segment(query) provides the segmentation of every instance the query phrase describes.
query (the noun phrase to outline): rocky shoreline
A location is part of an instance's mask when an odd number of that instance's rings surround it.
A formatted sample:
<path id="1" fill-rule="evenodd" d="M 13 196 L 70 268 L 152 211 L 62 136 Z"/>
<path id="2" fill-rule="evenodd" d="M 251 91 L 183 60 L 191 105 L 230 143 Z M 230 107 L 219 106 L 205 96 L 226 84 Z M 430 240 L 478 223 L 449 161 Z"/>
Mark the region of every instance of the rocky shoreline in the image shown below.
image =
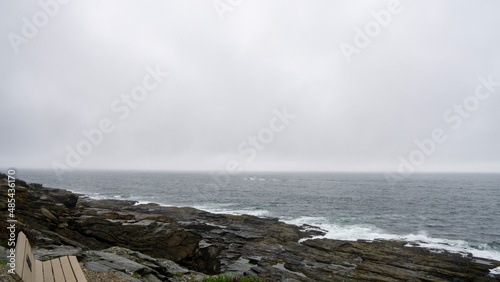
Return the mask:
<path id="1" fill-rule="evenodd" d="M 85 268 L 99 272 L 120 272 L 125 281 L 195 281 L 212 274 L 228 273 L 259 277 L 272 281 L 457 281 L 500 281 L 500 275 L 492 275 L 489 270 L 500 266 L 500 262 L 412 246 L 408 242 L 379 240 L 370 241 L 347 241 L 324 239 L 305 239 L 324 234 L 321 229 L 311 226 L 298 226 L 287 224 L 273 218 L 263 218 L 247 215 L 233 215 L 215 214 L 191 208 L 163 207 L 156 204 L 140 204 L 132 201 L 114 200 L 96 200 L 60 189 L 46 188 L 39 184 L 28 184 L 19 180 L 16 186 L 16 217 L 19 222 L 18 227 L 25 232 L 35 249 L 34 253 L 40 259 L 48 259 L 64 255 L 75 255 Z M 2 218 L 6 218 L 8 186 L 4 175 L 0 173 L 0 202 Z M 7 237 L 6 229 L 3 225 L 0 233 L 3 246 Z"/>

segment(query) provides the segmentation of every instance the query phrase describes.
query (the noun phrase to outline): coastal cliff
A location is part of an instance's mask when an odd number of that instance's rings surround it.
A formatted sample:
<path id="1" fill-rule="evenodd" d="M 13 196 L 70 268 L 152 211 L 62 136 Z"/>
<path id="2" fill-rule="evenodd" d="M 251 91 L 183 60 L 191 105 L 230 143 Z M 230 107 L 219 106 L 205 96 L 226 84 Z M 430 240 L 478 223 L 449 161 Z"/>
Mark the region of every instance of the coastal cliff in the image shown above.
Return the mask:
<path id="1" fill-rule="evenodd" d="M 347 241 L 311 238 L 324 234 L 323 230 L 313 226 L 297 226 L 284 223 L 274 218 L 263 218 L 247 215 L 235 215 L 215 214 L 191 208 L 163 207 L 156 204 L 138 204 L 132 201 L 112 200 L 96 200 L 61 189 L 45 188 L 38 184 L 29 184 L 18 180 L 15 195 L 17 227 L 26 233 L 35 250 L 35 255 L 40 259 L 48 259 L 64 255 L 76 255 L 85 268 L 105 272 L 113 271 L 125 273 L 129 280 L 150 281 L 190 281 L 202 278 L 206 275 L 228 273 L 259 277 L 271 281 L 409 281 L 495 281 L 500 280 L 500 275 L 492 275 L 489 270 L 500 266 L 500 262 L 423 248 L 409 242 L 380 240 L 370 241 Z M 3 219 L 7 218 L 7 181 L 5 175 L 0 174 L 0 206 Z M 0 239 L 4 247 L 8 236 L 6 226 L 1 226 Z"/>

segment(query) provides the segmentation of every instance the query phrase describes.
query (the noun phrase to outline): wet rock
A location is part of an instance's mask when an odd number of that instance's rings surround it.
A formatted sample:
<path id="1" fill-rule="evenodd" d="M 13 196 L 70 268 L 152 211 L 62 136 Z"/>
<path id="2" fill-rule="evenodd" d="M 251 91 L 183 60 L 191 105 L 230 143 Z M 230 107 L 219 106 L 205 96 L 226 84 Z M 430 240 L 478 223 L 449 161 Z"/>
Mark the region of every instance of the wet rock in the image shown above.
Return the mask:
<path id="1" fill-rule="evenodd" d="M 192 271 L 182 267 L 172 261 L 164 259 L 157 259 L 130 249 L 119 247 L 112 247 L 101 251 L 89 251 L 84 253 L 86 263 L 85 266 L 91 270 L 103 272 L 112 271 L 116 271 L 139 277 L 141 277 L 141 281 L 165 281 L 177 277 L 188 276 L 192 275 Z"/>
<path id="2" fill-rule="evenodd" d="M 137 202 L 135 201 L 116 200 L 112 199 L 94 200 L 87 198 L 82 198 L 81 201 L 82 205 L 89 208 L 96 208 L 110 210 L 115 211 L 119 211 L 123 208 L 134 206 Z"/>
<path id="3" fill-rule="evenodd" d="M 195 256 L 195 252 L 201 237 L 181 229 L 175 228 L 170 225 L 153 221 L 144 221 L 134 224 L 124 224 L 120 222 L 114 222 L 98 217 L 85 217 L 76 222 L 76 229 L 85 236 L 94 238 L 99 241 L 104 242 L 110 245 L 115 245 L 130 248 L 155 257 L 169 259 L 178 262 L 189 259 Z"/>
<path id="4" fill-rule="evenodd" d="M 47 246 L 43 246 L 45 247 L 42 249 L 33 249 L 33 253 L 38 260 L 49 260 L 63 256 L 75 256 L 80 257 L 82 253 L 82 249 L 80 248 L 70 246 L 60 245 L 51 245 Z"/>
<path id="5" fill-rule="evenodd" d="M 113 268 L 106 266 L 101 263 L 97 261 L 91 261 L 86 263 L 85 262 L 85 267 L 91 270 L 98 272 L 109 272 L 113 270 Z"/>
<path id="6" fill-rule="evenodd" d="M 0 246 L 0 261 L 4 262 L 8 262 L 10 259 L 9 260 L 8 255 L 10 255 L 10 250 L 6 248 Z"/>
<path id="7" fill-rule="evenodd" d="M 71 208 L 75 207 L 78 201 L 79 196 L 68 191 L 57 189 L 59 190 L 53 190 L 46 194 L 50 199 L 52 201 L 56 203 L 60 203 L 67 207 L 67 208 Z M 35 187 L 36 191 L 41 191 L 41 186 L 36 188 Z"/>
<path id="8" fill-rule="evenodd" d="M 166 215 L 160 214 L 151 214 L 153 215 L 145 214 L 136 214 L 137 218 L 135 219 L 140 220 L 152 220 L 160 222 L 168 223 L 173 224 L 177 224 L 176 220 L 175 219 L 171 217 L 167 217 Z"/>
<path id="9" fill-rule="evenodd" d="M 85 266 L 94 270 L 99 268 L 106 269 L 108 268 L 113 270 L 130 274 L 137 273 L 141 276 L 147 274 L 154 272 L 151 268 L 123 257 L 116 254 L 98 251 L 87 251 L 83 254 L 86 262 Z M 92 263 L 89 267 L 88 264 Z"/>
<path id="10" fill-rule="evenodd" d="M 210 244 L 205 241 L 199 241 L 199 247 L 198 254 L 196 260 L 196 269 L 205 270 L 207 274 L 216 274 L 220 272 L 220 262 L 218 258 L 219 249 L 216 245 Z"/>
<path id="11" fill-rule="evenodd" d="M 54 216 L 51 212 L 44 208 L 39 209 L 41 210 L 42 214 L 46 216 L 48 219 L 50 221 L 54 223 L 58 223 L 58 221 L 57 217 Z"/>
<path id="12" fill-rule="evenodd" d="M 161 280 L 152 274 L 148 274 L 144 276 L 144 281 L 158 282 L 162 282 L 162 280 Z"/>
<path id="13" fill-rule="evenodd" d="M 107 219 L 116 220 L 134 220 L 135 218 L 136 217 L 132 214 L 125 214 L 116 212 L 112 211 L 114 212 L 106 212 L 99 215 Z"/>
<path id="14" fill-rule="evenodd" d="M 192 271 L 179 265 L 174 262 L 170 260 L 162 259 L 158 259 L 156 263 L 156 264 L 162 268 L 164 273 L 168 273 L 174 276 L 182 276 L 188 274 L 190 274 Z"/>

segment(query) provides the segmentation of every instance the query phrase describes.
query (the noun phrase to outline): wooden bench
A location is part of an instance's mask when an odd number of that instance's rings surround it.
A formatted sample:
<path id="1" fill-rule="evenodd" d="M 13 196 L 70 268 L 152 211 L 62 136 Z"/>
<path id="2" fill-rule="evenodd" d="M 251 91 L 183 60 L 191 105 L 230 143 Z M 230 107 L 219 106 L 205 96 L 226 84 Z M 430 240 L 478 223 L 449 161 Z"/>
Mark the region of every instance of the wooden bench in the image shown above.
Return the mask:
<path id="1" fill-rule="evenodd" d="M 80 282 L 82 281 L 87 282 L 82 270 L 75 256 L 66 256 L 43 262 L 35 259 L 28 240 L 23 232 L 19 232 L 17 240 L 15 256 L 15 273 L 10 275 L 17 281 L 33 282 L 44 281 L 51 281 L 55 282 L 64 281 Z"/>

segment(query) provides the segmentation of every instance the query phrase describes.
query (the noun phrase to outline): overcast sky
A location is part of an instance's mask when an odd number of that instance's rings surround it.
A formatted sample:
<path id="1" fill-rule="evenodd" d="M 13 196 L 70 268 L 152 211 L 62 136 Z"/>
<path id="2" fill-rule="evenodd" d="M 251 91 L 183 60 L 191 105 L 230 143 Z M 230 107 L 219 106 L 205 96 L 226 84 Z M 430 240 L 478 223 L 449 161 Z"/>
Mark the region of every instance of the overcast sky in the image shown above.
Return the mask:
<path id="1" fill-rule="evenodd" d="M 244 170 L 395 171 L 407 160 L 418 171 L 500 171 L 500 83 L 500 1 L 323 1 L 269 0 L 137 1 L 91 1 L 75 0 L 64 3 L 43 1 L 1 1 L 0 6 L 0 121 L 0 167 L 47 168 L 54 166 L 83 169 L 221 170 L 236 163 Z M 437 128 L 440 141 L 419 149 L 415 142 L 431 138 Z M 103 122 L 108 133 L 94 134 L 94 143 L 81 132 L 99 128 Z M 122 101 L 122 95 L 130 97 L 132 92 L 141 100 Z M 71 150 L 80 155 L 68 158 Z M 256 136 L 254 145 L 249 141 Z"/>

